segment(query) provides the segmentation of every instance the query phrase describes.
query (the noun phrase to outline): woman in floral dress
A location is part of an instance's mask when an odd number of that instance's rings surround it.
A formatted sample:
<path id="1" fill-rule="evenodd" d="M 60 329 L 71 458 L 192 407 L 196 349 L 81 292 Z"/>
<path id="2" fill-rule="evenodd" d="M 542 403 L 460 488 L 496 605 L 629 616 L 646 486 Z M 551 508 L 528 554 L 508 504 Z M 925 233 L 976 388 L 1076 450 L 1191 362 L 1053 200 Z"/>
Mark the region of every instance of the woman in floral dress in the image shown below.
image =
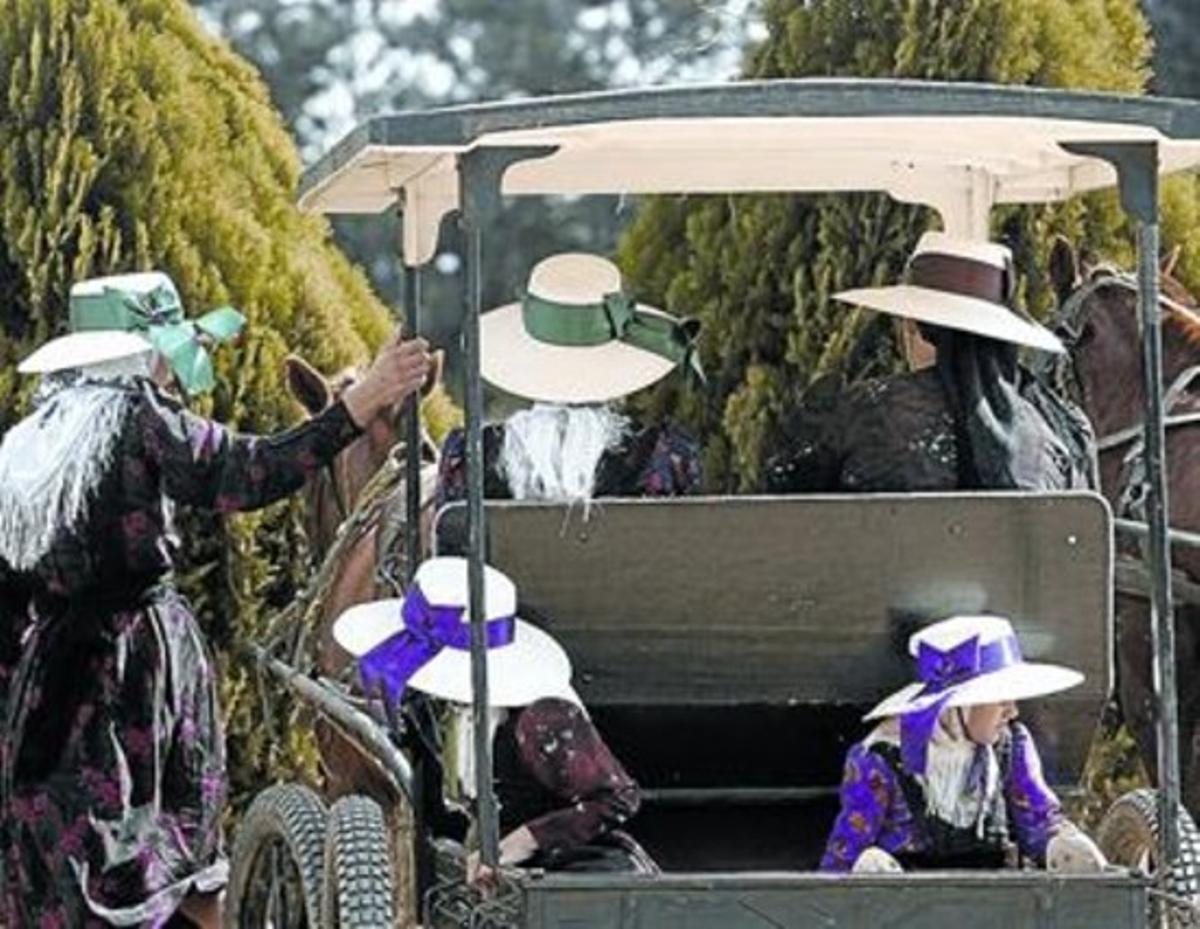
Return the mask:
<path id="1" fill-rule="evenodd" d="M 174 587 L 172 509 L 175 503 L 228 513 L 260 507 L 291 493 L 359 434 L 359 425 L 420 387 L 428 363 L 424 343 L 394 341 L 381 351 L 365 380 L 324 413 L 292 430 L 269 437 L 238 435 L 190 413 L 155 382 L 173 381 L 189 394 L 211 387 L 212 371 L 203 343 L 230 337 L 242 320 L 229 309 L 187 322 L 174 286 L 164 274 L 140 274 L 84 282 L 71 290 L 72 333 L 45 345 L 20 367 L 44 377 L 32 413 L 9 431 L 0 447 L 0 659 L 3 663 L 5 739 L 0 760 L 5 919 L 6 927 L 219 926 L 219 898 L 227 873 L 220 824 L 226 793 L 225 759 L 212 656 L 187 602 Z"/>

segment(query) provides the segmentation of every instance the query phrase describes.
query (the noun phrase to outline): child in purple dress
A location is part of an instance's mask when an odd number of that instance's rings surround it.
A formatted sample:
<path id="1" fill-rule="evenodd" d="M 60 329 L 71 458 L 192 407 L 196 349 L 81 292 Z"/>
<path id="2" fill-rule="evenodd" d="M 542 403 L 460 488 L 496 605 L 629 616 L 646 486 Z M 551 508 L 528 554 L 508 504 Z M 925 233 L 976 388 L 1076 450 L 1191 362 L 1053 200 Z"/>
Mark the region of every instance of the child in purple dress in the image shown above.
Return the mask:
<path id="1" fill-rule="evenodd" d="M 1062 691 L 1083 681 L 1079 673 L 1060 666 L 1024 662 L 1011 623 L 997 616 L 960 616 L 942 621 L 915 633 L 908 646 L 917 664 L 919 680 L 883 701 L 866 718 L 881 722 L 866 738 L 849 750 L 841 791 L 841 807 L 820 866 L 825 871 L 896 871 L 908 869 L 996 868 L 1015 865 L 1018 858 L 1054 869 L 1099 870 L 1105 859 L 1089 838 L 1064 817 L 1058 799 L 1043 778 L 1039 755 L 1029 730 L 1017 721 L 1016 701 Z"/>

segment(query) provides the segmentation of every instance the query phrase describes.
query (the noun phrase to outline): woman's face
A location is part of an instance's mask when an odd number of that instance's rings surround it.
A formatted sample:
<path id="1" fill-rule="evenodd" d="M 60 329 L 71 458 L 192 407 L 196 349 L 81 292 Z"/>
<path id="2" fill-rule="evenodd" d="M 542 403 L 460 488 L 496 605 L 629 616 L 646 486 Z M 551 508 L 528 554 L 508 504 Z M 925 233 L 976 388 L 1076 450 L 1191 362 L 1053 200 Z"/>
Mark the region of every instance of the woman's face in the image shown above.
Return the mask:
<path id="1" fill-rule="evenodd" d="M 158 387 L 169 392 L 174 388 L 174 377 L 168 361 L 157 351 L 153 353 L 151 367 L 151 378 Z"/>
<path id="2" fill-rule="evenodd" d="M 916 321 L 908 318 L 903 318 L 896 320 L 901 350 L 911 372 L 932 366 L 936 361 L 936 350 L 934 346 L 923 338 L 920 332 Z"/>
<path id="3" fill-rule="evenodd" d="M 991 745 L 995 744 L 1004 728 L 1019 716 L 1015 702 L 1008 701 L 997 703 L 978 704 L 963 709 L 963 724 L 969 738 L 974 742 L 981 745 Z"/>

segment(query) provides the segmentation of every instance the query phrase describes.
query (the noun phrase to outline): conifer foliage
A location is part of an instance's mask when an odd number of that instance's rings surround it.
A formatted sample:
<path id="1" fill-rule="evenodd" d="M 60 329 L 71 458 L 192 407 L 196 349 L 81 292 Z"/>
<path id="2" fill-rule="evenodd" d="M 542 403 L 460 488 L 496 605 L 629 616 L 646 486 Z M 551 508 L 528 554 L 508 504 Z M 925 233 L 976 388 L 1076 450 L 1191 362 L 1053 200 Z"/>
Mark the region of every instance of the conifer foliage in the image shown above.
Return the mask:
<path id="1" fill-rule="evenodd" d="M 21 414 L 28 388 L 15 375 L 15 362 L 35 345 L 64 329 L 69 285 L 83 277 L 157 267 L 171 273 L 193 315 L 223 302 L 235 305 L 248 316 L 247 334 L 239 345 L 218 350 L 219 388 L 201 410 L 246 431 L 273 431 L 297 420 L 298 409 L 284 392 L 281 366 L 287 351 L 298 351 L 327 371 L 361 360 L 392 328 L 389 311 L 371 293 L 363 277 L 331 246 L 325 220 L 302 215 L 294 206 L 300 161 L 255 72 L 205 32 L 184 0 L 0 0 L 0 83 L 5 89 L 0 128 L 0 430 Z M 258 705 L 244 668 L 229 657 L 231 644 L 260 636 L 270 613 L 308 572 L 299 500 L 234 518 L 188 517 L 184 585 L 223 655 L 235 791 L 261 785 L 270 753 L 290 765 L 297 759 L 268 745 Z"/>
<path id="2" fill-rule="evenodd" d="M 702 350 L 709 383 L 704 394 L 683 394 L 671 383 L 638 400 L 652 416 L 670 411 L 696 430 L 704 444 L 706 479 L 713 490 L 733 491 L 757 486 L 769 440 L 793 395 L 821 375 L 843 370 L 850 376 L 882 373 L 895 365 L 890 325 L 880 313 L 857 312 L 830 301 L 837 289 L 896 282 L 920 233 L 938 222 L 931 212 L 874 194 L 832 196 L 720 196 L 649 199 L 621 243 L 620 262 L 641 298 L 703 320 Z M 983 81 L 1139 93 L 1147 83 L 1150 40 L 1136 0 L 767 0 L 768 39 L 747 57 L 746 78 L 841 76 Z M 995 210 L 993 236 L 1012 245 L 1022 278 L 1021 297 L 1032 313 L 1043 314 L 1051 303 L 1044 272 L 1048 237 L 1059 231 L 1093 251 L 1127 263 L 1132 257 L 1128 229 L 1112 195 L 1095 195 L 1055 208 Z M 1186 240 L 1184 274 L 1200 275 L 1200 236 L 1188 237 L 1196 210 L 1195 181 L 1185 179 L 1167 191 L 1163 225 L 1168 239 Z"/>

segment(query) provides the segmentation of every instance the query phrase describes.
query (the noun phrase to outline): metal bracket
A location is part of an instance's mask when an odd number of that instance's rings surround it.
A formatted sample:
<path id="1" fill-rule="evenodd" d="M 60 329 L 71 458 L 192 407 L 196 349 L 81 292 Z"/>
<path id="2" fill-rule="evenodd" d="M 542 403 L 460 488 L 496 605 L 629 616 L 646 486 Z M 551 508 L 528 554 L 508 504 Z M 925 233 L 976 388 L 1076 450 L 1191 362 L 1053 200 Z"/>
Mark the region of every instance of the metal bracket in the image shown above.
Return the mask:
<path id="1" fill-rule="evenodd" d="M 1116 169 L 1121 203 L 1124 210 L 1139 221 L 1148 224 L 1157 224 L 1158 169 L 1159 165 L 1158 146 L 1157 142 L 1081 142 L 1077 143 L 1063 143 L 1060 147 L 1073 154 L 1100 159 L 1109 163 Z"/>

